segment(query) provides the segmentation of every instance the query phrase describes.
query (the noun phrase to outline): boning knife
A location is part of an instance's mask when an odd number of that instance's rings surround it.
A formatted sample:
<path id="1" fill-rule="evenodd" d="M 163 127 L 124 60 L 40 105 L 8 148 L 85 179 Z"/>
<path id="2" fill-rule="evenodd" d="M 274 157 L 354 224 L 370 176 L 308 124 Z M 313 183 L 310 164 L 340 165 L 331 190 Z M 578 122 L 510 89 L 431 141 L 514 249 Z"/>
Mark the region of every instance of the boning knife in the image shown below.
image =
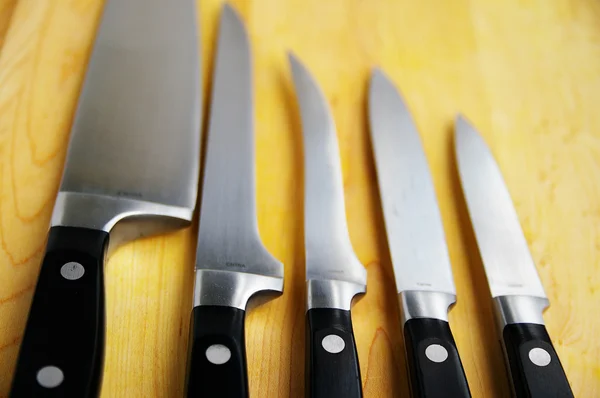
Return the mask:
<path id="1" fill-rule="evenodd" d="M 289 55 L 301 118 L 304 146 L 304 224 L 305 240 L 307 305 L 306 320 L 306 397 L 318 398 L 342 397 L 349 398 L 362 397 L 362 388 L 358 358 L 353 331 L 350 311 L 353 297 L 366 292 L 366 271 L 354 252 L 350 240 L 346 222 L 343 184 L 335 125 L 325 98 L 314 79 L 295 56 Z"/>

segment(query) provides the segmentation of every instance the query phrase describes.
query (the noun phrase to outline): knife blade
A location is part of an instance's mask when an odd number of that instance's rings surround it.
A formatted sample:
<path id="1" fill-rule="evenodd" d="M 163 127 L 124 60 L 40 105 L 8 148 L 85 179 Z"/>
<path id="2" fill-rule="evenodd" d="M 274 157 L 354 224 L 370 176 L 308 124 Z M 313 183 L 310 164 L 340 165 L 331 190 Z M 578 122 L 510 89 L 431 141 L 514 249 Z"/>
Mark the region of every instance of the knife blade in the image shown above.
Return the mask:
<path id="1" fill-rule="evenodd" d="M 455 147 L 458 169 L 464 195 L 493 300 L 503 345 L 507 367 L 512 383 L 514 396 L 520 397 L 572 397 L 573 395 L 564 371 L 544 324 L 542 313 L 550 305 L 538 275 L 509 193 L 498 166 L 483 139 L 464 117 L 457 116 L 455 128 Z"/>
<path id="2" fill-rule="evenodd" d="M 399 297 L 412 394 L 416 397 L 470 397 L 470 392 L 460 358 L 448 321 L 448 309 L 455 303 L 456 294 L 442 222 L 428 165 L 416 127 L 405 103 L 389 78 L 381 69 L 377 68 L 372 71 L 369 93 L 369 109 L 371 138 L 388 243 Z"/>
<path id="3" fill-rule="evenodd" d="M 253 295 L 264 292 L 279 293 L 283 290 L 283 265 L 268 252 L 262 244 L 258 230 L 256 212 L 253 95 L 250 44 L 243 22 L 232 7 L 226 4 L 222 8 L 219 28 L 204 176 L 197 249 L 194 302 L 191 318 L 188 370 L 187 396 L 248 397 L 248 386 L 244 334 L 244 322 L 247 303 Z"/>
<path id="4" fill-rule="evenodd" d="M 101 385 L 105 334 L 104 265 L 106 252 L 124 241 L 189 225 L 195 207 L 199 168 L 200 114 L 199 57 L 194 2 L 180 0 L 167 4 L 161 0 L 109 0 L 105 6 L 82 88 L 71 132 L 71 137 L 61 184 L 53 212 L 46 249 L 29 314 L 11 388 L 11 397 L 98 396 Z"/>
<path id="5" fill-rule="evenodd" d="M 324 397 L 363 397 L 360 371 L 350 312 L 353 297 L 366 291 L 366 271 L 353 251 L 346 223 L 343 185 L 335 125 L 323 93 L 308 71 L 294 55 L 289 54 L 289 58 L 301 117 L 304 145 L 305 191 L 304 200 L 307 303 L 306 322 L 307 326 L 306 385 L 307 396 L 315 398 Z"/>

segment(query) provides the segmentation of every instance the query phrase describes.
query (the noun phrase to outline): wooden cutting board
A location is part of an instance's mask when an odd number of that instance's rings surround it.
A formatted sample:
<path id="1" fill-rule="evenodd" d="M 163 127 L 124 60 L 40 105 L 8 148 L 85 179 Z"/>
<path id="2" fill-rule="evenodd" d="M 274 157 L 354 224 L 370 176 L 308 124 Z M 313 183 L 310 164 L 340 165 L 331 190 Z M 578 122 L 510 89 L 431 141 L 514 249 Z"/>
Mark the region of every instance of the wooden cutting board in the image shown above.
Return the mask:
<path id="1" fill-rule="evenodd" d="M 294 50 L 316 77 L 330 102 L 338 128 L 350 236 L 357 255 L 368 270 L 368 294 L 352 309 L 365 397 L 409 396 L 397 301 L 378 198 L 366 119 L 366 91 L 370 68 L 379 64 L 402 90 L 417 123 L 433 175 L 447 237 L 459 299 L 450 316 L 451 324 L 474 397 L 507 397 L 509 389 L 485 278 L 459 185 L 452 152 L 452 119 L 460 111 L 475 123 L 491 147 L 501 167 L 551 304 L 544 318 L 577 397 L 600 397 L 600 318 L 597 313 L 600 297 L 600 7 L 596 0 L 503 0 L 414 1 L 410 0 L 233 0 L 247 24 L 252 40 L 255 70 L 258 210 L 260 233 L 268 249 L 285 264 L 285 295 L 252 311 L 247 319 L 246 335 L 251 397 L 302 397 L 304 393 L 304 266 L 302 212 L 302 168 L 301 133 L 285 51 Z M 7 395 L 44 247 L 47 230 L 63 166 L 71 121 L 103 1 L 99 0 L 0 0 L 0 35 L 5 31 L 0 57 L 0 398 Z M 114 254 L 107 265 L 107 338 L 103 397 L 179 397 L 183 390 L 197 223 L 185 231 L 129 243 Z M 200 2 L 205 98 L 208 93 L 221 0 L 204 0 Z"/>

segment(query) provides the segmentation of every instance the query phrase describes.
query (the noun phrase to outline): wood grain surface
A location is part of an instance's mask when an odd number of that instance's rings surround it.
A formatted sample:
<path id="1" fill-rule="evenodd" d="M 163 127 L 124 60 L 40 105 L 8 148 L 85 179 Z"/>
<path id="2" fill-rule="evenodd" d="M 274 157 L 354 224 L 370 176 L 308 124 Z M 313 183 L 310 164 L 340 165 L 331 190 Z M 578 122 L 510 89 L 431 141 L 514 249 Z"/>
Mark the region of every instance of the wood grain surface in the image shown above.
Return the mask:
<path id="1" fill-rule="evenodd" d="M 544 318 L 577 398 L 600 397 L 600 319 L 597 315 L 600 299 L 600 58 L 600 4 L 594 0 L 457 0 L 451 1 L 371 0 L 233 0 L 247 24 L 253 45 L 256 112 L 258 215 L 261 235 L 268 249 L 285 264 L 285 293 L 281 297 L 251 311 L 247 319 L 247 351 L 252 397 L 302 397 L 304 393 L 304 265 L 302 212 L 302 160 L 301 131 L 285 52 L 292 49 L 312 71 L 330 102 L 338 128 L 350 236 L 357 255 L 368 270 L 368 294 L 352 308 L 365 397 L 409 396 L 396 294 L 378 198 L 366 119 L 366 90 L 371 67 L 381 65 L 402 91 L 418 125 L 433 175 L 447 237 L 459 299 L 449 317 L 474 397 L 508 397 L 509 387 L 495 328 L 488 289 L 459 185 L 452 152 L 452 119 L 460 111 L 473 121 L 489 143 L 501 167 L 551 304 Z M 61 175 L 73 114 L 102 5 L 102 0 L 0 0 L 0 122 L 0 397 L 7 396 Z M 117 250 L 107 265 L 107 338 L 103 397 L 179 397 L 183 393 L 188 326 L 191 300 L 196 225 L 173 234 L 136 241 Z M 208 91 L 221 0 L 201 0 L 200 7 L 205 98 Z"/>

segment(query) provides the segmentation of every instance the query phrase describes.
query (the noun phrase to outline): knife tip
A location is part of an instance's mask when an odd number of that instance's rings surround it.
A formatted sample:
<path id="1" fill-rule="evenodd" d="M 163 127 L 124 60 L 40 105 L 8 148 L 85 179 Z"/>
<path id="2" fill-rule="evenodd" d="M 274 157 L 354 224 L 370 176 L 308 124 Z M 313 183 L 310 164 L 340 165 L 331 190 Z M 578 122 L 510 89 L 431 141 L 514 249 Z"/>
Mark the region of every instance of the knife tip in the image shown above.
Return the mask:
<path id="1" fill-rule="evenodd" d="M 387 85 L 391 82 L 381 67 L 376 66 L 371 69 L 371 75 L 369 83 L 369 104 L 372 104 L 375 100 L 377 92 L 381 90 L 378 88 L 382 85 Z"/>
<path id="2" fill-rule="evenodd" d="M 243 27 L 244 25 L 243 21 L 240 15 L 236 9 L 230 4 L 226 2 L 223 4 L 221 12 L 221 21 L 229 21 L 235 25 Z"/>
<path id="3" fill-rule="evenodd" d="M 389 81 L 389 78 L 380 66 L 374 66 L 371 70 L 371 87 L 378 80 L 382 80 Z"/>
<path id="4" fill-rule="evenodd" d="M 300 87 L 304 84 L 303 81 L 311 80 L 310 74 L 298 57 L 292 51 L 288 51 L 287 54 L 289 63 L 291 68 L 293 80 L 296 87 Z"/>
<path id="5" fill-rule="evenodd" d="M 460 152 L 459 148 L 463 147 L 474 140 L 479 142 L 482 138 L 481 136 L 471 122 L 464 115 L 460 113 L 456 115 L 455 120 L 454 143 L 457 154 Z"/>
<path id="6" fill-rule="evenodd" d="M 475 131 L 475 129 L 469 119 L 461 113 L 458 113 L 455 117 L 455 129 L 457 134 L 461 131 L 468 131 L 470 130 Z"/>
<path id="7" fill-rule="evenodd" d="M 371 76 L 373 77 L 379 74 L 383 74 L 383 71 L 381 67 L 379 66 L 375 66 L 371 68 Z"/>
<path id="8" fill-rule="evenodd" d="M 456 126 L 467 123 L 466 117 L 461 113 L 457 113 L 455 117 L 455 124 Z"/>
<path id="9" fill-rule="evenodd" d="M 223 13 L 228 12 L 226 13 L 231 13 L 235 14 L 236 13 L 232 5 L 227 2 L 225 2 L 224 4 L 223 2 L 222 11 Z"/>
<path id="10" fill-rule="evenodd" d="M 288 50 L 286 54 L 287 54 L 288 61 L 290 65 L 291 65 L 293 69 L 295 65 L 300 64 L 300 62 L 298 58 L 292 50 Z"/>

